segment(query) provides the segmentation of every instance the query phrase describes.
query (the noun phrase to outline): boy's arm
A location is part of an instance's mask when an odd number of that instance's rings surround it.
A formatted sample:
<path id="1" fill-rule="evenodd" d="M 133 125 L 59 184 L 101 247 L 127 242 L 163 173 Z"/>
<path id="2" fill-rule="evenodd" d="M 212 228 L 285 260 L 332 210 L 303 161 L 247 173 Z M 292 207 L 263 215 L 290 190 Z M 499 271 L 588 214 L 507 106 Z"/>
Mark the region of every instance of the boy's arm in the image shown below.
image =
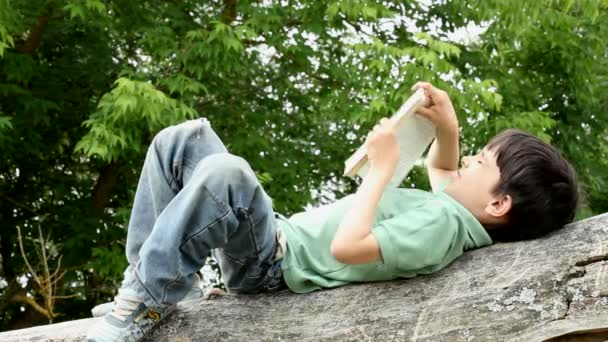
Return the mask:
<path id="1" fill-rule="evenodd" d="M 442 138 L 437 136 L 428 153 L 426 161 L 426 166 L 429 178 L 433 191 L 437 191 L 439 188 L 443 180 L 447 178 L 453 178 L 457 177 L 458 160 L 457 156 L 455 162 L 453 162 L 452 158 L 459 155 L 458 131 L 456 133 Z"/>
<path id="2" fill-rule="evenodd" d="M 454 109 L 447 93 L 434 87 L 430 83 L 424 82 L 419 82 L 414 85 L 413 89 L 424 88 L 427 96 L 429 96 L 430 102 L 427 107 L 418 109 L 416 113 L 432 121 L 437 129 L 437 136 L 427 156 L 426 165 L 432 189 L 436 192 L 444 178 L 456 178 L 459 161 L 459 128 L 457 118 Z"/>
<path id="3" fill-rule="evenodd" d="M 382 175 L 377 172 L 370 170 L 359 187 L 355 195 L 354 204 L 344 216 L 335 235 L 331 245 L 331 253 L 338 261 L 348 264 L 357 264 L 373 262 L 382 259 L 378 242 L 373 234 L 371 233 L 376 209 L 387 182 Z"/>
<path id="4" fill-rule="evenodd" d="M 367 138 L 367 155 L 370 162 L 370 170 L 356 192 L 353 206 L 345 214 L 331 243 L 331 253 L 340 262 L 350 264 L 358 264 L 374 262 L 382 259 L 380 248 L 377 240 L 372 232 L 376 209 L 386 186 L 393 174 L 399 158 L 399 145 L 395 133 L 395 124 L 391 120 L 382 119 L 379 125 L 377 125 Z"/>

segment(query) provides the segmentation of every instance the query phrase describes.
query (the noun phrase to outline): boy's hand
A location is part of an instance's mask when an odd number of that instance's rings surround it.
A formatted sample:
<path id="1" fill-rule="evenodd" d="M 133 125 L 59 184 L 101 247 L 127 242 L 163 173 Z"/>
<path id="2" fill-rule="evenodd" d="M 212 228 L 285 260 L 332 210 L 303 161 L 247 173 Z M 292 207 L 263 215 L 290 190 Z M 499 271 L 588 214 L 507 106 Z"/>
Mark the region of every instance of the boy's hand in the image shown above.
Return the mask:
<path id="1" fill-rule="evenodd" d="M 388 181 L 392 176 L 399 159 L 399 143 L 396 137 L 395 130 L 395 122 L 384 117 L 374 128 L 373 131 L 368 134 L 366 142 L 367 150 L 367 156 L 370 163 L 370 171 L 377 172 Z"/>
<path id="2" fill-rule="evenodd" d="M 412 88 L 414 91 L 420 88 L 423 88 L 430 101 L 426 107 L 420 108 L 416 111 L 417 114 L 426 118 L 435 124 L 438 131 L 438 135 L 442 135 L 457 132 L 459 128 L 457 117 L 454 109 L 448 94 L 444 91 L 436 88 L 431 84 L 427 82 L 417 82 Z"/>

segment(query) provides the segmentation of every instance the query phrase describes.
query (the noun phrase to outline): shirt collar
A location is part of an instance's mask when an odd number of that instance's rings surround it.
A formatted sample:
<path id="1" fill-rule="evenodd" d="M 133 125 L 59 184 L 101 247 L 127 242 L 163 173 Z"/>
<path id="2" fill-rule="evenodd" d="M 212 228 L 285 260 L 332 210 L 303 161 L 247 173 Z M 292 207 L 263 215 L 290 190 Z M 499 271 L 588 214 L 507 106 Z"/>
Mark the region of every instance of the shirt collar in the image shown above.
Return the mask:
<path id="1" fill-rule="evenodd" d="M 473 248 L 477 248 L 493 244 L 493 241 L 483 226 L 471 212 L 448 194 L 443 191 L 440 191 L 436 194 L 448 202 L 458 211 L 463 220 L 470 240 L 470 246 L 464 246 L 468 249 Z"/>

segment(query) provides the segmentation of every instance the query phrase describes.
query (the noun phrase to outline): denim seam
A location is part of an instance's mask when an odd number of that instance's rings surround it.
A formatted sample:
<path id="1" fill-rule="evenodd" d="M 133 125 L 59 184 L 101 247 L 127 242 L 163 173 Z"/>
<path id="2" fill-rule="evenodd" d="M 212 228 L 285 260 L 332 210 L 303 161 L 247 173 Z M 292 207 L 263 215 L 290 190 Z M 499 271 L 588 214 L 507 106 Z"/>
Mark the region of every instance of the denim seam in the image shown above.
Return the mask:
<path id="1" fill-rule="evenodd" d="M 181 190 L 183 188 L 184 184 L 177 179 L 183 179 L 183 169 L 184 163 L 182 159 L 180 159 L 173 162 L 172 165 L 171 176 L 172 174 L 172 184 L 176 184 L 174 185 Z"/>
<path id="2" fill-rule="evenodd" d="M 245 266 L 245 262 L 244 264 L 242 261 L 235 258 L 226 253 L 223 252 L 223 249 L 221 252 L 223 257 L 224 257 L 231 260 L 229 261 L 235 262 L 241 265 L 241 266 Z"/>
<path id="3" fill-rule="evenodd" d="M 241 212 L 245 213 L 247 223 L 249 224 L 248 231 L 249 234 L 254 246 L 254 253 L 258 264 L 261 264 L 261 261 L 258 241 L 256 240 L 255 235 L 253 231 L 253 224 L 251 220 L 251 216 L 248 214 L 249 210 L 243 207 L 239 207 L 234 209 L 234 211 Z M 247 263 L 233 257 L 226 253 L 221 253 L 225 256 L 232 260 L 237 262 L 243 266 Z M 250 277 L 253 278 L 258 278 L 256 277 Z"/>
<path id="4" fill-rule="evenodd" d="M 189 236 L 185 238 L 179 247 L 180 250 L 194 238 L 198 235 L 209 229 L 209 227 L 215 225 L 219 222 L 224 220 L 230 215 L 231 211 L 221 202 L 217 198 L 207 187 L 203 186 L 203 190 L 207 192 L 212 200 L 214 201 L 219 208 L 225 210 L 225 212 L 214 220 L 196 232 Z M 183 276 L 179 272 L 177 278 L 166 285 L 163 290 L 163 302 L 166 297 L 167 293 L 167 289 L 173 284 L 177 282 Z"/>
<path id="5" fill-rule="evenodd" d="M 201 189 L 207 192 L 207 193 L 220 209 L 226 211 L 222 215 L 207 225 L 191 235 L 187 237 L 184 241 L 180 246 L 180 248 L 188 242 L 194 237 L 198 235 L 202 232 L 209 228 L 211 225 L 215 224 L 220 221 L 224 220 L 231 212 L 230 208 L 228 207 L 222 202 L 204 185 Z"/>
<path id="6" fill-rule="evenodd" d="M 169 186 L 170 188 L 174 188 L 172 186 L 175 181 L 174 181 L 173 177 L 170 177 L 170 179 L 167 179 L 165 172 L 162 172 L 162 175 L 165 180 Z M 154 148 L 157 156 L 160 156 L 162 153 L 158 150 L 157 145 L 156 139 L 155 138 L 153 145 Z M 157 160 L 158 164 L 164 164 L 159 160 Z"/>
<path id="7" fill-rule="evenodd" d="M 207 230 L 208 228 L 225 219 L 230 213 L 230 211 L 228 210 L 218 218 L 211 222 L 207 225 L 199 230 L 195 233 L 187 237 L 180 245 L 180 249 L 196 236 Z"/>
<path id="8" fill-rule="evenodd" d="M 182 164 L 182 167 L 185 166 L 189 167 L 194 168 L 197 166 L 193 164 L 195 163 L 193 163 L 188 159 L 183 159 L 181 160 Z M 175 163 L 177 167 L 178 166 L 177 163 Z"/>
<path id="9" fill-rule="evenodd" d="M 235 210 L 239 211 L 244 212 L 248 225 L 249 223 L 248 232 L 253 243 L 254 245 L 254 251 L 258 264 L 261 264 L 260 255 L 260 251 L 258 242 L 255 237 L 254 231 L 254 225 L 249 214 L 249 209 L 247 208 L 240 207 Z"/>
<path id="10" fill-rule="evenodd" d="M 206 191 L 208 195 L 212 198 L 221 209 L 225 210 L 230 211 L 231 207 L 227 205 L 219 198 L 214 194 L 214 192 L 209 189 L 206 185 L 203 185 L 202 187 L 204 191 Z"/>
<path id="11" fill-rule="evenodd" d="M 148 296 L 156 305 L 161 305 L 147 288 L 143 282 L 140 278 L 137 272 L 134 269 L 135 280 Z M 137 267 L 141 262 L 140 260 L 136 266 Z"/>
<path id="12" fill-rule="evenodd" d="M 166 302 L 165 301 L 167 296 L 167 289 L 172 285 L 178 281 L 182 278 L 182 274 L 180 273 L 179 272 L 177 278 L 172 281 L 165 286 L 163 290 L 163 297 L 161 303 L 161 304 Z"/>

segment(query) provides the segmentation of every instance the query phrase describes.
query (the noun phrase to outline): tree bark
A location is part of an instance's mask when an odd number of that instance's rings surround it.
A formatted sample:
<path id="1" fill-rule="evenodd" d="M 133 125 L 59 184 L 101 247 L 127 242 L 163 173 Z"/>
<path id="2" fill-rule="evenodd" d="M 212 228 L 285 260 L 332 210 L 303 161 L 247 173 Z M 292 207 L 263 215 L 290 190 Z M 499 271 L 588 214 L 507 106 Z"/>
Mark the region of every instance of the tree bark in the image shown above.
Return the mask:
<path id="1" fill-rule="evenodd" d="M 42 12 L 38 18 L 35 24 L 32 28 L 26 40 L 22 42 L 17 44 L 16 51 L 23 54 L 31 54 L 37 50 L 40 45 L 42 40 L 42 36 L 48 25 L 48 23 L 51 17 L 51 7 L 45 7 Z"/>
<path id="2" fill-rule="evenodd" d="M 94 187 L 93 193 L 94 205 L 96 209 L 101 210 L 105 209 L 108 205 L 110 201 L 112 194 L 113 189 L 117 182 L 120 174 L 120 165 L 116 162 L 112 162 L 104 166 L 100 171 L 99 176 L 96 183 Z"/>
<path id="3" fill-rule="evenodd" d="M 193 301 L 180 304 L 177 311 L 151 333 L 150 341 L 391 341 L 575 341 L 602 341 L 608 337 L 608 213 L 572 224 L 548 237 L 531 241 L 498 244 L 466 253 L 447 268 L 435 274 L 406 280 L 345 286 L 341 288 L 299 295 L 284 291 L 273 294 L 251 295 L 227 295 L 214 299 Z M 44 341 L 49 340 L 74 341 L 82 339 L 95 319 L 86 319 L 47 326 L 1 333 L 0 341 Z"/>
<path id="4" fill-rule="evenodd" d="M 223 9 L 221 16 L 222 22 L 225 24 L 229 24 L 236 19 L 237 11 L 236 9 L 237 5 L 237 1 L 235 0 L 224 0 L 224 4 Z"/>

